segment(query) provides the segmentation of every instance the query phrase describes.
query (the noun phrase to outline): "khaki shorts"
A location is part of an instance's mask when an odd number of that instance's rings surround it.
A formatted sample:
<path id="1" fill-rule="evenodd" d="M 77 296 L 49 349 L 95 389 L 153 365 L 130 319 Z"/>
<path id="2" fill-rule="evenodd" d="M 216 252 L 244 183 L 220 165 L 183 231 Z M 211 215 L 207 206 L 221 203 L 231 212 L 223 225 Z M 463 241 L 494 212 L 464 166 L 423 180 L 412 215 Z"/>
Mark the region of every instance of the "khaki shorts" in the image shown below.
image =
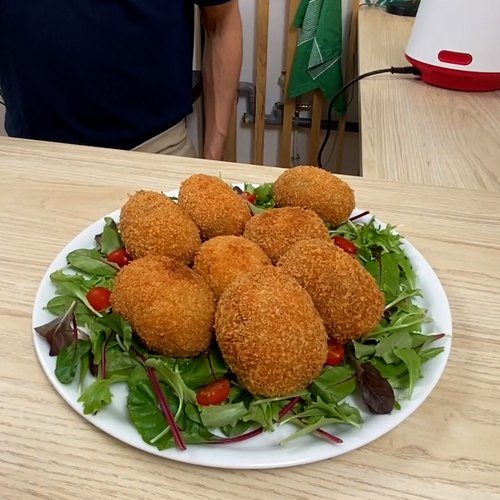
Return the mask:
<path id="1" fill-rule="evenodd" d="M 134 151 L 138 151 L 150 153 L 190 157 L 197 157 L 196 151 L 193 144 L 187 136 L 186 127 L 186 121 L 182 120 L 176 125 L 141 144 L 133 149 Z"/>

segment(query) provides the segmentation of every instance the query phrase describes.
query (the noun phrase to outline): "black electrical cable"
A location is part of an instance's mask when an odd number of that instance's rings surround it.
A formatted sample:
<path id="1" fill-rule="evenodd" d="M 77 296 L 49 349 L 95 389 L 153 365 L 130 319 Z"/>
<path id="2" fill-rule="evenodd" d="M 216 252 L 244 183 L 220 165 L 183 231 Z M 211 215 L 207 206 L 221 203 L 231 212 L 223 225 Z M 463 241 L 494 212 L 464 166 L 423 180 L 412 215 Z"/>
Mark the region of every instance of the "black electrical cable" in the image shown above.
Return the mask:
<path id="1" fill-rule="evenodd" d="M 416 68 L 412 66 L 405 67 L 393 67 L 376 70 L 361 74 L 348 82 L 336 93 L 330 102 L 328 110 L 328 114 L 326 134 L 318 153 L 317 159 L 317 163 L 320 168 L 324 168 L 322 161 L 322 156 L 329 139 L 332 129 L 332 116 L 333 108 L 337 99 L 349 88 L 360 80 L 372 76 L 385 73 L 398 74 L 411 74 L 420 76 L 420 71 Z"/>

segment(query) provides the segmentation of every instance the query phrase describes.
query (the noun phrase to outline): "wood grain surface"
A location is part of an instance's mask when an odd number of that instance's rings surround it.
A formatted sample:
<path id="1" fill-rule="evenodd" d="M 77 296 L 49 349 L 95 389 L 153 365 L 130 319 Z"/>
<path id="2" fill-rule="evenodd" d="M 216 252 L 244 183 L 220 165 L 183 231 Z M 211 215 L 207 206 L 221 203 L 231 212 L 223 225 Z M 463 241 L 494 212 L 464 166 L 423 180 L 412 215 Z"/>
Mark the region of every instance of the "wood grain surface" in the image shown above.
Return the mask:
<path id="1" fill-rule="evenodd" d="M 194 173 L 205 172 L 221 176 L 228 181 L 272 181 L 282 171 L 274 168 L 206 161 L 1 138 L 0 145 L 0 336 L 2 343 L 0 363 L 0 499 L 8 499 L 228 499 L 417 499 L 500 499 L 500 403 L 498 385 L 500 378 L 500 201 L 496 192 L 411 185 L 392 181 L 345 177 L 355 190 L 358 206 L 395 225 L 423 254 L 437 272 L 448 294 L 453 314 L 454 338 L 450 359 L 441 381 L 428 399 L 409 419 L 385 436 L 360 449 L 331 460 L 285 469 L 233 471 L 186 465 L 141 452 L 101 432 L 77 414 L 57 394 L 41 370 L 32 343 L 31 315 L 35 293 L 45 270 L 64 245 L 90 223 L 122 205 L 129 194 L 140 188 L 160 190 L 176 189 L 181 180 Z"/>
<path id="2" fill-rule="evenodd" d="M 384 75 L 364 79 L 359 83 L 361 142 L 361 158 L 362 176 L 370 178 L 381 178 L 414 183 L 477 189 L 500 193 L 500 92 L 468 93 L 433 87 L 410 75 Z M 381 8 L 364 6 L 359 9 L 359 74 L 369 71 L 394 66 L 408 66 L 404 54 L 413 23 L 412 18 L 388 14 Z"/>

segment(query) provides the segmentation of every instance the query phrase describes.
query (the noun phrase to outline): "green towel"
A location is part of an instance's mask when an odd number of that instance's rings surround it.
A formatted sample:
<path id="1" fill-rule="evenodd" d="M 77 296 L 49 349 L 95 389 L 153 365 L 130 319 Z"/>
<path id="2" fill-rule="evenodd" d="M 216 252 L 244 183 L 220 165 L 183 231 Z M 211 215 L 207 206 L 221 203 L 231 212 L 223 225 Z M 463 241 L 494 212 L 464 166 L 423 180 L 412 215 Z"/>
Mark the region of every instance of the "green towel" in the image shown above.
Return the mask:
<path id="1" fill-rule="evenodd" d="M 293 24 L 300 30 L 289 82 L 288 97 L 294 98 L 319 88 L 327 99 L 331 99 L 343 85 L 342 64 L 342 0 L 302 0 L 298 8 Z M 346 104 L 345 95 L 343 94 L 337 100 L 334 107 L 339 114 L 344 114 L 346 110 Z"/>

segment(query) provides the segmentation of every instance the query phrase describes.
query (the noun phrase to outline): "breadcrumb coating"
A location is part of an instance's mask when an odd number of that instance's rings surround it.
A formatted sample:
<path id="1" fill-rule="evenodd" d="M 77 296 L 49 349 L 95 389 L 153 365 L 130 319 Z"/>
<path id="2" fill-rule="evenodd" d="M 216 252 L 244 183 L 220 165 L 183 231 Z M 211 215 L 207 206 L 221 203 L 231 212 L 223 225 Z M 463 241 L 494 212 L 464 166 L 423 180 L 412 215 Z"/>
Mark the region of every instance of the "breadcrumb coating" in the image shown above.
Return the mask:
<path id="1" fill-rule="evenodd" d="M 217 177 L 201 174 L 191 176 L 181 183 L 178 200 L 180 206 L 193 220 L 199 229 L 203 240 L 225 235 L 242 235 L 246 222 L 252 217 L 250 210 L 245 200 L 232 190 L 230 186 Z"/>
<path id="2" fill-rule="evenodd" d="M 266 397 L 275 397 L 289 395 L 306 387 L 318 376 L 326 360 L 327 352 L 327 336 L 324 325 L 309 296 L 296 281 L 275 267 L 266 267 L 258 272 L 242 275 L 228 286 L 218 302 L 215 325 L 217 341 L 226 362 L 241 384 L 254 394 Z"/>
<path id="3" fill-rule="evenodd" d="M 274 264 L 287 251 L 290 246 L 297 242 L 305 239 L 316 238 L 322 239 L 326 241 L 330 240 L 329 234 L 325 225 L 319 216 L 313 211 L 297 207 L 286 207 L 269 210 L 253 217 L 245 226 L 244 237 L 258 244 L 266 253 Z"/>
<path id="4" fill-rule="evenodd" d="M 260 247 L 255 243 L 240 236 L 218 236 L 203 243 L 200 248 L 195 257 L 193 270 L 201 275 L 211 287 L 217 300 L 228 285 L 235 279 L 242 274 L 256 271 L 265 266 L 271 265 L 270 259 Z"/>
<path id="5" fill-rule="evenodd" d="M 195 224 L 183 211 L 177 204 L 161 193 L 149 191 L 139 191 L 130 197 L 121 210 L 120 221 L 120 229 L 122 240 L 129 254 L 135 259 L 149 255 L 163 255 L 174 259 L 185 264 L 192 263 L 195 253 L 201 245 L 199 232 Z"/>
<path id="6" fill-rule="evenodd" d="M 273 188 L 273 196 L 278 206 L 296 206 L 311 209 L 325 221 L 336 227 L 340 225 L 348 219 L 355 207 L 355 199 L 354 192 L 348 184 L 328 171 L 312 166 L 299 166 L 287 170 L 276 179 Z"/>
<path id="7" fill-rule="evenodd" d="M 279 268 L 297 280 L 311 296 L 315 306 L 323 320 L 329 335 L 342 343 L 362 337 L 372 331 L 379 323 L 382 318 L 384 307 L 384 295 L 380 290 L 373 278 L 354 257 L 335 246 L 334 243 L 317 240 L 301 241 L 292 247 L 278 262 Z"/>
<path id="8" fill-rule="evenodd" d="M 215 299 L 209 286 L 200 276 L 183 264 L 162 256 L 147 256 L 133 261 L 119 271 L 111 295 L 112 310 L 127 320 L 137 335 L 148 348 L 155 352 L 176 357 L 192 357 L 206 350 L 212 341 L 215 306 Z"/>

